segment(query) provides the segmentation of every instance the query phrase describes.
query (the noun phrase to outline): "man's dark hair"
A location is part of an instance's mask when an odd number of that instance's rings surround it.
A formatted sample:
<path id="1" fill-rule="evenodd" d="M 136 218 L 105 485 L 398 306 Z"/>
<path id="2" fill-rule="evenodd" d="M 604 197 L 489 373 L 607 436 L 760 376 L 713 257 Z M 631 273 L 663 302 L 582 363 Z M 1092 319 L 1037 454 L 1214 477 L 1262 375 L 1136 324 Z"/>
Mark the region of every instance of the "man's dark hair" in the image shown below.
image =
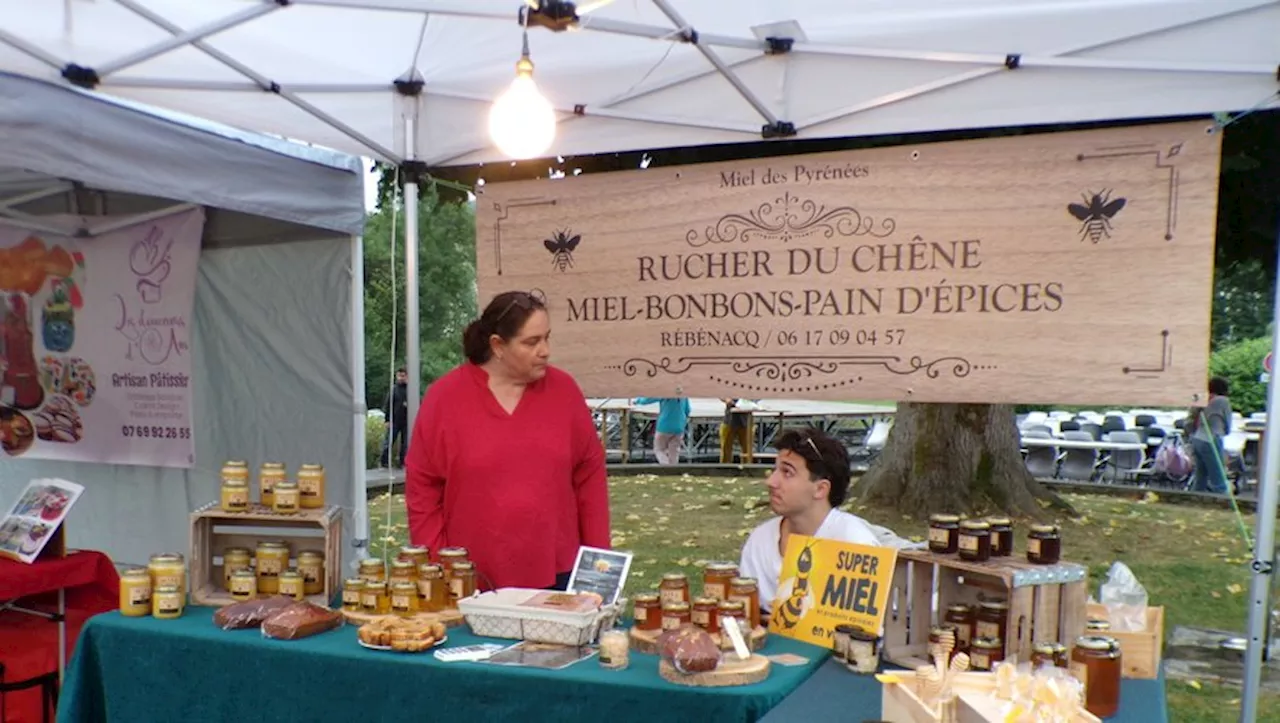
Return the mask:
<path id="1" fill-rule="evenodd" d="M 396 370 L 396 374 L 407 374 L 407 368 L 402 366 Z"/>
<path id="2" fill-rule="evenodd" d="M 1212 394 L 1220 396 L 1227 396 L 1229 393 L 1229 385 L 1227 379 L 1220 377 L 1214 377 L 1209 380 L 1208 391 Z"/>
<path id="3" fill-rule="evenodd" d="M 850 482 L 850 467 L 847 449 L 843 444 L 820 429 L 813 427 L 807 427 L 803 429 L 789 429 L 782 432 L 777 438 L 774 446 L 779 452 L 786 450 L 805 458 L 811 481 L 826 479 L 831 483 L 827 499 L 834 509 L 844 502 Z"/>

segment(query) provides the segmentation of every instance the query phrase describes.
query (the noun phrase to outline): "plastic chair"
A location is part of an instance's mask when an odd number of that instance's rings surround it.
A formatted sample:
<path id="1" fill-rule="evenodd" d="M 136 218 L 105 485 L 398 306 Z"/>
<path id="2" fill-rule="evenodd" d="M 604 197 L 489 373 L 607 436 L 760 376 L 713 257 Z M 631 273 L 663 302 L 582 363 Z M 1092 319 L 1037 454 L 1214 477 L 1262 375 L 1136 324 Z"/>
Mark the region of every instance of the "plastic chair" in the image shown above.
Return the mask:
<path id="1" fill-rule="evenodd" d="M 1075 420 L 1064 420 L 1060 422 L 1059 428 L 1060 432 L 1077 431 L 1081 430 L 1081 423 Z"/>
<path id="2" fill-rule="evenodd" d="M 1080 481 L 1093 481 L 1096 477 L 1098 464 L 1100 459 L 1099 450 L 1095 448 L 1065 448 L 1058 470 L 1058 478 Z M 1063 435 L 1065 440 L 1072 441 L 1093 442 L 1098 441 L 1088 431 L 1068 431 Z"/>
<path id="3" fill-rule="evenodd" d="M 1037 479 L 1052 479 L 1057 477 L 1059 453 L 1057 447 L 1042 446 L 1029 447 L 1025 458 L 1025 462 L 1028 472 Z"/>
<path id="4" fill-rule="evenodd" d="M 1154 415 L 1146 414 L 1140 414 L 1135 416 L 1134 423 L 1135 427 L 1146 428 L 1153 427 L 1156 423 L 1156 419 Z"/>
<path id="5" fill-rule="evenodd" d="M 1125 449 L 1111 450 L 1107 457 L 1102 477 L 1108 482 L 1115 482 L 1121 479 L 1134 479 L 1147 464 L 1146 449 L 1129 450 Z M 1143 441 L 1137 433 L 1132 431 L 1117 431 L 1110 434 L 1109 441 L 1119 443 L 1142 443 Z"/>
<path id="6" fill-rule="evenodd" d="M 1119 431 L 1125 431 L 1127 428 L 1123 418 L 1115 415 L 1109 415 L 1102 421 L 1101 429 L 1104 434 Z"/>
<path id="7" fill-rule="evenodd" d="M 1103 434 L 1103 428 L 1098 424 L 1089 422 L 1080 424 L 1080 431 L 1089 435 L 1089 439 L 1096 441 L 1100 441 Z"/>

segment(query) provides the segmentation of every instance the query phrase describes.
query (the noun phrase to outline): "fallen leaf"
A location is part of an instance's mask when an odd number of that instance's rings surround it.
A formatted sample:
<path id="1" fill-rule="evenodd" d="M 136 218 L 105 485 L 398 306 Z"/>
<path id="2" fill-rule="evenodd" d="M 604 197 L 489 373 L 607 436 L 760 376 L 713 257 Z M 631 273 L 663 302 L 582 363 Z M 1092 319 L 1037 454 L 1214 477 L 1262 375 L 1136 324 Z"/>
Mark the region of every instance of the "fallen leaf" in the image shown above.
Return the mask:
<path id="1" fill-rule="evenodd" d="M 1187 681 L 1188 686 L 1197 690 L 1202 690 L 1202 685 L 1199 681 L 1195 680 Z"/>
<path id="2" fill-rule="evenodd" d="M 1243 592 L 1243 588 L 1240 584 L 1233 583 L 1226 586 L 1227 591 L 1234 595 L 1237 595 Z"/>
<path id="3" fill-rule="evenodd" d="M 634 570 L 634 569 L 629 572 L 632 577 L 645 577 L 645 570 Z"/>
<path id="4" fill-rule="evenodd" d="M 658 560 L 654 558 L 644 560 L 645 564 L 650 565 L 657 564 Z"/>
<path id="5" fill-rule="evenodd" d="M 626 515 L 625 519 L 629 521 L 638 521 L 642 519 L 640 515 L 635 513 L 631 513 Z"/>
<path id="6" fill-rule="evenodd" d="M 1221 593 L 1215 590 L 1214 591 L 1210 591 L 1211 596 L 1216 599 L 1220 599 L 1221 597 Z"/>
<path id="7" fill-rule="evenodd" d="M 682 567 L 687 567 L 690 563 L 689 558 L 682 557 L 676 561 L 676 565 Z"/>

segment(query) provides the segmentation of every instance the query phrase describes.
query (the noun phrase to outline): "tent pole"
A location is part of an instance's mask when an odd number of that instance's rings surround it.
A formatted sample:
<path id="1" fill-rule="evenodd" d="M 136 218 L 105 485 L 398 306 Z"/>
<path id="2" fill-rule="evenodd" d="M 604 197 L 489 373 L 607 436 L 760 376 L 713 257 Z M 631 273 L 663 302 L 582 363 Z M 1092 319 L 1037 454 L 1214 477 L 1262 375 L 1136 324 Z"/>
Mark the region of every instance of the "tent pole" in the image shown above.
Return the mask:
<path id="1" fill-rule="evenodd" d="M 1276 384 L 1274 372 L 1268 382 L 1267 415 L 1264 435 L 1256 512 L 1257 516 L 1248 611 L 1247 642 L 1240 723 L 1252 723 L 1256 720 L 1262 670 L 1268 639 L 1267 628 L 1270 623 L 1269 595 L 1276 561 L 1275 530 L 1279 490 L 1276 485 L 1280 476 L 1280 430 L 1276 420 L 1280 412 L 1280 384 Z M 1280 357 L 1280 327 L 1273 330 L 1272 351 L 1273 358 Z M 1276 292 L 1273 305 L 1273 321 L 1280 318 L 1280 294 Z M 1277 268 L 1280 273 L 1280 254 L 1277 255 Z"/>
<path id="2" fill-rule="evenodd" d="M 418 246 L 419 197 L 418 176 L 409 174 L 404 185 L 405 220 L 404 229 L 406 320 L 406 367 L 408 372 L 407 389 L 407 423 L 405 439 L 411 439 L 421 398 L 421 379 L 419 301 Z M 408 161 L 416 160 L 418 115 L 415 103 L 412 111 L 403 117 L 405 128 L 404 137 L 405 141 L 404 158 Z"/>
<path id="3" fill-rule="evenodd" d="M 353 473 L 356 483 L 353 487 L 355 498 L 353 502 L 354 518 L 353 543 L 356 561 L 367 558 L 369 535 L 366 444 L 366 430 L 367 410 L 365 376 L 364 283 L 363 254 L 363 240 L 361 236 L 351 236 L 351 272 L 350 369 L 352 385 L 353 415 Z"/>

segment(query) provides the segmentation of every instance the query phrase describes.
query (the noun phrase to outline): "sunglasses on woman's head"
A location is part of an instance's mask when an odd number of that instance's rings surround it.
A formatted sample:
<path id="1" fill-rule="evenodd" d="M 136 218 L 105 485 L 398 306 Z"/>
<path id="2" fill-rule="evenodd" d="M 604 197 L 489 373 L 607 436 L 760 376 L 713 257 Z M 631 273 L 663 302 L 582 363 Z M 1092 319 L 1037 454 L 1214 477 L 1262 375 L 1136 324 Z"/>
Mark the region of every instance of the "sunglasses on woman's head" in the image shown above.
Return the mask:
<path id="1" fill-rule="evenodd" d="M 494 320 L 495 324 L 501 321 L 514 307 L 518 305 L 523 309 L 527 311 L 536 308 L 540 302 L 534 295 L 528 292 L 519 291 L 515 292 L 510 292 L 512 297 L 510 301 L 499 315 Z"/>

